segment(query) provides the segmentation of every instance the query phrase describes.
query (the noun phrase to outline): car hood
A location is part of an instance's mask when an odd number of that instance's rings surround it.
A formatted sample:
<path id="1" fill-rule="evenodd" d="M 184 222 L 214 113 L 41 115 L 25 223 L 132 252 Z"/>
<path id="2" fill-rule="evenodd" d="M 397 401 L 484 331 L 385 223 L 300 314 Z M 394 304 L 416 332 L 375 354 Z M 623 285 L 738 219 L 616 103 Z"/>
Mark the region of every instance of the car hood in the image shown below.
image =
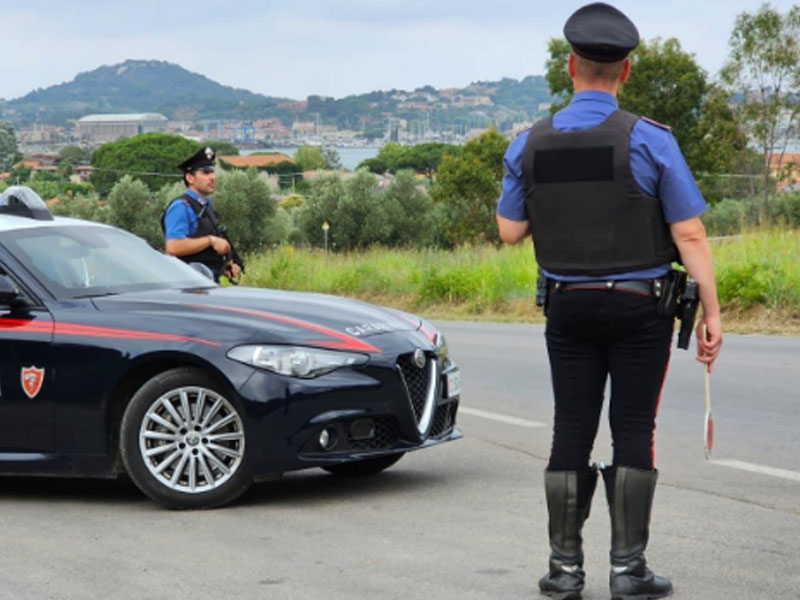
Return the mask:
<path id="1" fill-rule="evenodd" d="M 377 335 L 403 331 L 420 331 L 433 344 L 435 335 L 418 317 L 399 311 L 341 297 L 319 294 L 241 287 L 220 287 L 197 290 L 163 290 L 129 293 L 92 299 L 95 307 L 103 313 L 123 313 L 129 319 L 135 318 L 151 328 L 223 342 L 292 343 L 351 350 L 378 351 L 366 339 Z"/>

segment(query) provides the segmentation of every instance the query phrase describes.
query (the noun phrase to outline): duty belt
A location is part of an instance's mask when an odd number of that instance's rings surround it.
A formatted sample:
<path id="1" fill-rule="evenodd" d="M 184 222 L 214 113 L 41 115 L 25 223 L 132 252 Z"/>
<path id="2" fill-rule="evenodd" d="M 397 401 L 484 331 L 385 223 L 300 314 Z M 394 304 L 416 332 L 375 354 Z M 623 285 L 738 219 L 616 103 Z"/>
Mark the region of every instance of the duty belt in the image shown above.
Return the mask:
<path id="1" fill-rule="evenodd" d="M 595 290 L 616 291 L 638 294 L 658 298 L 661 296 L 663 288 L 663 279 L 644 279 L 640 280 L 617 280 L 574 282 L 550 281 L 551 290 L 560 291 L 585 290 Z"/>

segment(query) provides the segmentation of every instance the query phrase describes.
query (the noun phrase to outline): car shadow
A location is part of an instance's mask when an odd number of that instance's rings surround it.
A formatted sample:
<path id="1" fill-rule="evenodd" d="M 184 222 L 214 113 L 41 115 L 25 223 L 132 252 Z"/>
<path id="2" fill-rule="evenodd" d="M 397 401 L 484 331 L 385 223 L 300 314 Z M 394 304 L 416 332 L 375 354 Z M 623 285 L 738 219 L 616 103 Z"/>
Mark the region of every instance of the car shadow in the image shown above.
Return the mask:
<path id="1" fill-rule="evenodd" d="M 392 470 L 368 476 L 356 477 L 335 476 L 318 469 L 312 469 L 289 473 L 279 479 L 257 483 L 239 499 L 226 506 L 235 507 L 263 506 L 271 504 L 298 503 L 311 504 L 378 494 L 382 495 L 399 494 L 435 485 L 444 477 L 438 474 L 407 470 L 396 467 Z M 154 508 L 159 508 L 157 504 L 150 501 L 126 476 L 115 479 L 99 479 L 5 476 L 0 478 L 0 501 L 33 502 L 74 502 L 109 505 L 150 505 Z"/>
<path id="2" fill-rule="evenodd" d="M 80 502 L 100 504 L 130 504 L 144 502 L 148 500 L 128 478 L 110 479 L 95 479 L 73 478 L 4 476 L 0 480 L 0 499 L 5 500 L 32 502 Z"/>
<path id="3" fill-rule="evenodd" d="M 257 483 L 241 498 L 235 504 L 239 506 L 267 505 L 272 504 L 303 504 L 326 503 L 332 500 L 346 500 L 366 496 L 382 496 L 408 493 L 420 489 L 434 487 L 445 479 L 443 475 L 435 473 L 405 470 L 401 467 L 396 467 L 374 475 L 349 477 L 332 475 L 319 469 L 313 469 L 288 473 L 281 479 Z"/>

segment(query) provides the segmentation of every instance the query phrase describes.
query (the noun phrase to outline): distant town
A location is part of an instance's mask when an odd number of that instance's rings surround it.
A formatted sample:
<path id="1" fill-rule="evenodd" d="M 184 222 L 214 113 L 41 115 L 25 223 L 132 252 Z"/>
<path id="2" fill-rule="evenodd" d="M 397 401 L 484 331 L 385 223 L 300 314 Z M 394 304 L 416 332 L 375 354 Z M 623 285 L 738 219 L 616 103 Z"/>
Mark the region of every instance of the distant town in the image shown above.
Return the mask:
<path id="1" fill-rule="evenodd" d="M 41 151 L 69 144 L 94 146 L 121 138 L 151 132 L 172 133 L 200 141 L 212 139 L 229 142 L 242 149 L 294 147 L 301 145 L 322 145 L 342 148 L 379 146 L 389 141 L 405 144 L 429 142 L 462 143 L 487 129 L 493 122 L 487 122 L 484 114 L 466 120 L 458 126 L 436 127 L 431 124 L 430 112 L 418 101 L 410 100 L 409 95 L 398 94 L 398 110 L 419 110 L 423 115 L 415 119 L 400 118 L 387 114 L 383 128 L 374 128 L 366 134 L 364 130 L 342 129 L 335 124 L 324 123 L 317 112 L 312 120 L 297 119 L 286 125 L 280 118 L 274 117 L 251 120 L 229 119 L 172 120 L 159 113 L 88 114 L 65 125 L 35 123 L 16 131 L 18 145 L 23 152 Z M 452 89 L 453 96 L 448 108 L 491 106 L 489 96 L 460 96 Z M 518 117 L 507 132 L 512 135 L 530 125 L 531 121 Z M 551 102 L 542 102 L 537 107 L 537 112 L 546 114 Z M 426 102 L 433 104 L 436 99 L 428 97 Z M 445 95 L 452 90 L 441 90 Z"/>
<path id="2" fill-rule="evenodd" d="M 270 97 L 224 86 L 176 65 L 160 61 L 129 60 L 117 65 L 105 66 L 77 75 L 73 81 L 34 91 L 20 98 L 0 101 L 0 118 L 13 124 L 18 146 L 23 153 L 50 152 L 69 144 L 92 147 L 117 139 L 149 132 L 175 133 L 196 140 L 221 140 L 245 150 L 320 145 L 340 148 L 377 147 L 391 141 L 406 145 L 427 142 L 461 143 L 490 127 L 510 136 L 547 112 L 553 100 L 543 76 L 529 76 L 521 80 L 506 78 L 499 81 L 474 82 L 462 88 L 437 89 L 429 85 L 409 91 L 400 90 L 378 91 L 337 99 L 313 95 L 304 100 Z"/>
<path id="3" fill-rule="evenodd" d="M 22 151 L 35 151 L 49 147 L 73 144 L 94 146 L 121 138 L 151 132 L 172 133 L 200 141 L 212 139 L 229 142 L 242 149 L 293 147 L 301 145 L 323 145 L 343 148 L 378 146 L 389 141 L 407 144 L 435 141 L 450 143 L 461 143 L 485 130 L 487 126 L 444 131 L 436 131 L 429 126 L 411 127 L 406 119 L 388 117 L 384 134 L 365 136 L 363 131 L 340 129 L 335 125 L 322 124 L 319 119 L 309 121 L 297 120 L 286 126 L 277 118 L 268 118 L 249 121 L 222 119 L 205 119 L 198 121 L 174 121 L 159 113 L 123 113 L 119 114 L 92 114 L 84 116 L 65 126 L 38 124 L 16 131 L 18 145 Z M 519 121 L 516 126 L 521 129 L 529 125 L 527 121 Z"/>

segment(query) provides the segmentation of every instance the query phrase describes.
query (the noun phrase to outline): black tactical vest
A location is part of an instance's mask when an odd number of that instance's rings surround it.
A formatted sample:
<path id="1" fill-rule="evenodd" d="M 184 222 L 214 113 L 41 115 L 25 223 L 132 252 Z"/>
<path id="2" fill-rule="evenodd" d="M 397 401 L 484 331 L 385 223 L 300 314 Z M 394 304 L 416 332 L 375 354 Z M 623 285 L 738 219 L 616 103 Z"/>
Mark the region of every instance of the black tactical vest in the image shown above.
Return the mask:
<path id="1" fill-rule="evenodd" d="M 219 235 L 215 223 L 219 221 L 211 206 L 200 202 L 188 194 L 184 194 L 171 202 L 185 202 L 191 207 L 198 219 L 197 228 L 187 237 L 194 238 L 199 238 L 211 235 Z M 199 262 L 209 267 L 217 278 L 224 264 L 224 258 L 215 252 L 211 246 L 196 253 L 178 257 L 186 263 Z M 162 232 L 166 230 L 165 225 L 166 209 L 161 218 Z"/>
<path id="2" fill-rule="evenodd" d="M 538 264 L 552 273 L 596 276 L 640 270 L 671 263 L 678 255 L 658 199 L 647 195 L 635 181 L 630 166 L 630 134 L 639 117 L 618 109 L 597 126 L 585 130 L 559 131 L 552 126 L 552 117 L 536 122 L 531 129 L 522 156 L 522 171 L 527 210 Z"/>

